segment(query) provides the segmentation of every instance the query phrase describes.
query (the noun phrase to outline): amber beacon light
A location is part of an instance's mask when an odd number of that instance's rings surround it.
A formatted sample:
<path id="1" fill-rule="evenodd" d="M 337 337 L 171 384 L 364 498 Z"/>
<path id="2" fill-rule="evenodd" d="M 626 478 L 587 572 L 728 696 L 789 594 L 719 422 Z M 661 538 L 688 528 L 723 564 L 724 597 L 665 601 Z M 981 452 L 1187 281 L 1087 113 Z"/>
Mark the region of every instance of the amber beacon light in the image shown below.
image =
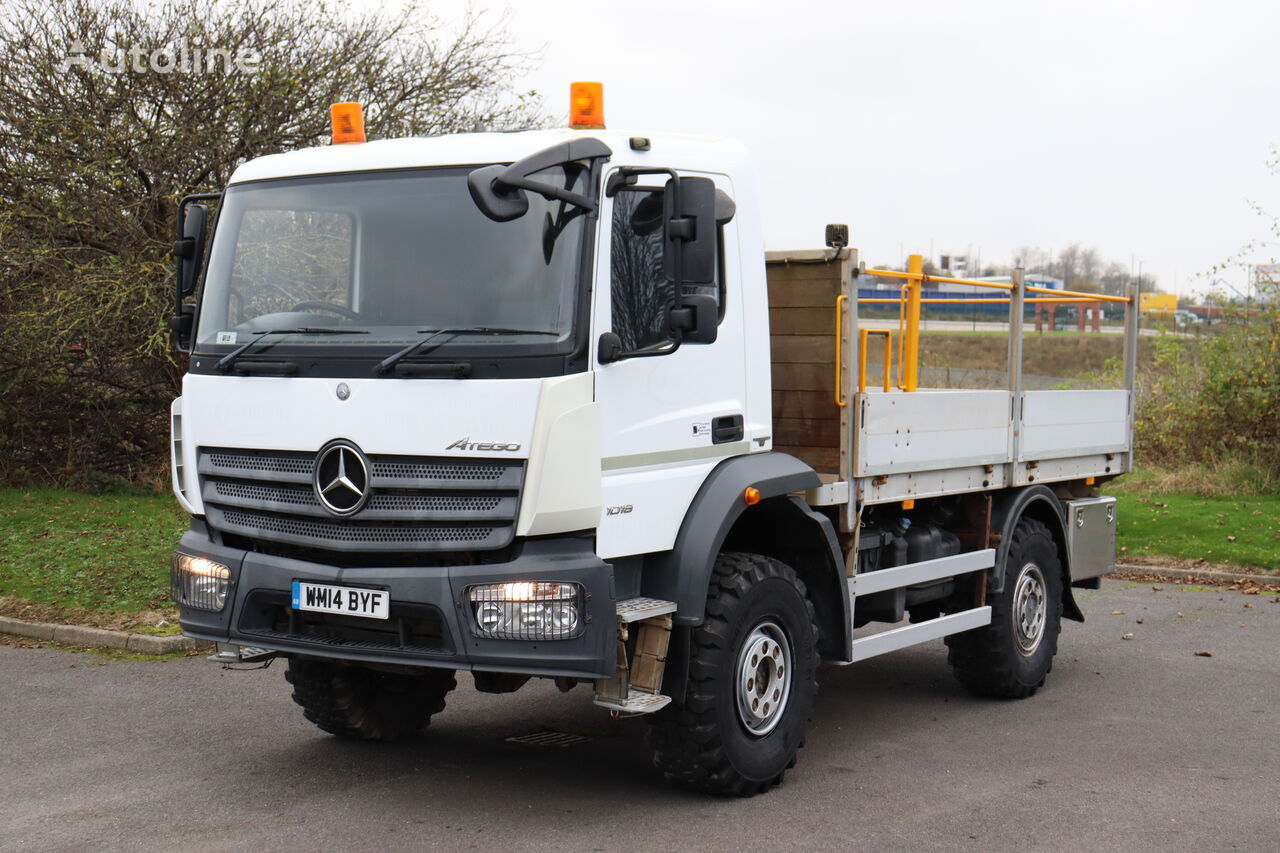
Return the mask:
<path id="1" fill-rule="evenodd" d="M 573 82 L 570 88 L 570 105 L 569 126 L 573 129 L 605 129 L 603 102 L 603 85 L 599 82 Z"/>
<path id="2" fill-rule="evenodd" d="M 366 138 L 361 104 L 354 102 L 331 104 L 332 144 L 364 143 Z"/>

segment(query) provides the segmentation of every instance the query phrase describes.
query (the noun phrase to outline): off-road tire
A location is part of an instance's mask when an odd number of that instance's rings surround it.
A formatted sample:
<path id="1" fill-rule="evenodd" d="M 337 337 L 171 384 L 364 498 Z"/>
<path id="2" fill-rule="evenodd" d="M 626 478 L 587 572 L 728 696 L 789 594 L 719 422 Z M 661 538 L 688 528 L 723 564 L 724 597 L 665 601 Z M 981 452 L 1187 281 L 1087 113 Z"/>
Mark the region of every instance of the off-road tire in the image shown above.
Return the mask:
<path id="1" fill-rule="evenodd" d="M 1038 520 L 1022 517 L 1015 527 L 1004 564 L 1004 583 L 1002 592 L 989 598 L 988 602 L 992 609 L 992 622 L 987 626 L 947 637 L 948 661 L 959 681 L 971 692 L 980 696 L 996 698 L 1025 698 L 1034 694 L 1044 683 L 1056 653 L 1061 624 L 1062 602 L 1062 569 L 1057 546 L 1047 526 Z M 1044 595 L 1044 620 L 1038 643 L 1029 654 L 1019 646 L 1020 637 L 1025 641 L 1027 635 L 1019 633 L 1017 596 L 1020 577 L 1029 567 L 1038 569 Z"/>
<path id="2" fill-rule="evenodd" d="M 305 718 L 330 734 L 349 739 L 391 741 L 414 735 L 426 726 L 432 716 L 444 710 L 446 694 L 457 686 L 453 670 L 429 668 L 413 675 L 380 671 L 358 666 L 306 659 L 290 658 L 286 678 L 293 686 L 292 699 L 303 708 Z"/>
<path id="3" fill-rule="evenodd" d="M 691 632 L 689 675 L 682 695 L 673 696 L 673 703 L 649 719 L 648 744 L 655 764 L 669 781 L 714 794 L 751 797 L 781 783 L 786 770 L 793 767 L 812 717 L 817 687 L 817 630 L 812 603 L 806 597 L 805 587 L 792 568 L 774 559 L 756 554 L 724 553 L 716 561 L 708 591 L 704 624 Z M 740 656 L 765 625 L 783 630 L 792 670 L 787 699 L 768 732 L 758 736 L 749 731 L 738 706 Z"/>

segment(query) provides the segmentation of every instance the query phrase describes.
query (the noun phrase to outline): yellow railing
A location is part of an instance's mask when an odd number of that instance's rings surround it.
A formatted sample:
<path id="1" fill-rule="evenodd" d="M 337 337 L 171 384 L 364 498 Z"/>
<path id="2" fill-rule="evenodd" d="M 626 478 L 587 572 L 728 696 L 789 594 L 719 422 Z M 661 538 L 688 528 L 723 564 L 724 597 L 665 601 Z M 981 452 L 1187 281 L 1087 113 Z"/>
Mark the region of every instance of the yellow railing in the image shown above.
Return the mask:
<path id="1" fill-rule="evenodd" d="M 860 393 L 865 392 L 867 388 L 867 362 L 868 340 L 871 335 L 884 335 L 884 345 L 883 388 L 885 392 L 891 391 L 891 346 L 892 330 L 886 329 L 859 329 L 859 372 L 858 389 Z"/>
<path id="2" fill-rule="evenodd" d="M 947 298 L 923 298 L 919 301 L 923 304 L 1007 304 L 1011 302 L 1011 298 L 997 297 L 995 298 L 955 299 Z M 1023 300 L 1025 304 L 1046 303 L 1089 303 L 1103 301 L 1098 299 L 1075 297 L 1058 299 L 1045 297 L 1036 297 Z M 870 297 L 857 299 L 859 304 L 898 304 L 902 303 L 902 298 L 879 298 Z"/>
<path id="3" fill-rule="evenodd" d="M 925 283 L 932 282 L 960 284 L 1009 291 L 1013 291 L 1013 286 L 1005 283 L 935 276 L 912 271 L 909 264 L 909 272 L 865 268 L 859 272 L 862 276 L 897 278 L 910 280 L 908 286 L 914 282 Z M 1131 300 L 1127 297 L 1067 290 L 1059 290 L 1028 285 L 1024 289 L 1028 292 L 1051 294 L 1088 301 L 1127 303 Z M 912 255 L 909 260 L 918 258 L 922 260 L 922 256 Z M 966 300 L 938 300 L 941 301 L 962 302 Z M 994 300 L 973 300 L 981 303 Z M 1060 299 L 1051 301 L 1067 301 Z M 860 302 L 867 301 L 859 298 Z"/>
<path id="4" fill-rule="evenodd" d="M 842 372 L 843 364 L 842 353 L 843 331 L 843 307 L 849 296 L 842 294 L 836 298 L 835 311 L 835 401 L 837 406 L 842 407 L 847 406 L 847 401 L 844 397 L 842 387 Z"/>
<path id="5" fill-rule="evenodd" d="M 958 284 L 1014 292 L 1014 284 L 930 275 L 923 272 L 923 256 L 909 255 L 907 272 L 866 268 L 858 272 L 860 276 L 901 279 L 906 280 L 897 298 L 857 298 L 859 304 L 899 304 L 898 372 L 900 389 L 912 392 L 918 389 L 919 345 L 921 306 L 927 304 L 1008 304 L 1014 301 L 1013 297 L 957 299 L 923 297 L 924 284 L 931 282 Z M 1130 297 L 1117 296 L 1023 285 L 1023 292 L 1050 294 L 1046 297 L 1021 298 L 1023 304 L 1048 303 L 1131 303 Z M 866 391 L 866 359 L 867 335 L 872 334 L 885 334 L 885 391 L 891 390 L 890 375 L 891 330 L 869 330 L 859 330 L 859 392 Z M 849 298 L 842 295 L 837 300 L 836 323 L 836 401 L 839 406 L 848 405 L 841 392 L 842 324 L 843 301 Z"/>

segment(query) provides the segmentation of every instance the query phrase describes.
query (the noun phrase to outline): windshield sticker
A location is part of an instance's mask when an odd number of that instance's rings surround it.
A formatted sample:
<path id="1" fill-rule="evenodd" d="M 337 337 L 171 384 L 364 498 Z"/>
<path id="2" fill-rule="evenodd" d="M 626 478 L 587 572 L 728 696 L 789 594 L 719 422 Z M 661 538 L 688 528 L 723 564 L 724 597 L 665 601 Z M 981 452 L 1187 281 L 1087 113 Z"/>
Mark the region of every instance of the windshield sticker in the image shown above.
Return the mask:
<path id="1" fill-rule="evenodd" d="M 237 333 L 233 331 L 219 331 L 216 336 L 216 344 L 237 344 Z"/>

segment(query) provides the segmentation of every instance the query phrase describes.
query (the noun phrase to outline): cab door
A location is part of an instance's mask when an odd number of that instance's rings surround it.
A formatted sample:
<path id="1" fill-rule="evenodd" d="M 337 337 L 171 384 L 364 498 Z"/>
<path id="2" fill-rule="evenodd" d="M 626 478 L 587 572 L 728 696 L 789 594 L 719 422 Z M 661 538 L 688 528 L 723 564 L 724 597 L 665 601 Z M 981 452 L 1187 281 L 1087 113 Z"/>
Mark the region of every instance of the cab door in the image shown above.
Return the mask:
<path id="1" fill-rule="evenodd" d="M 710 470 L 727 457 L 747 452 L 750 446 L 743 428 L 747 408 L 742 303 L 732 284 L 739 279 L 739 241 L 733 220 L 719 226 L 719 264 L 714 284 L 683 286 L 684 293 L 706 293 L 716 298 L 719 321 L 714 343 L 682 343 L 673 352 L 667 312 L 676 286 L 664 273 L 662 228 L 653 228 L 653 210 L 659 210 L 664 176 L 642 176 L 634 187 L 625 187 L 602 200 L 593 325 L 595 338 L 612 331 L 635 356 L 602 364 L 592 354 L 601 423 L 603 506 L 596 549 L 605 558 L 670 549 L 691 501 Z M 680 173 L 713 179 L 718 189 L 733 197 L 732 185 L 726 175 Z"/>

